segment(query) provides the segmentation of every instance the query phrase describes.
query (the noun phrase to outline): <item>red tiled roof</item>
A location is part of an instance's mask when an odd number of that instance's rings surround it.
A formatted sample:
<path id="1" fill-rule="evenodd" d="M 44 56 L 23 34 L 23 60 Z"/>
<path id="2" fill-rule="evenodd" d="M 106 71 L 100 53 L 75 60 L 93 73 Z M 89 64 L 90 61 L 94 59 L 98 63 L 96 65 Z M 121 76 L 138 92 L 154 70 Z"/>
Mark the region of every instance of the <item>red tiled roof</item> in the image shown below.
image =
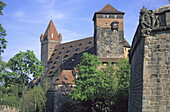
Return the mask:
<path id="1" fill-rule="evenodd" d="M 124 47 L 129 47 L 130 49 L 130 45 L 124 37 Z"/>
<path id="2" fill-rule="evenodd" d="M 66 61 L 71 58 L 76 54 L 78 55 L 79 54 L 92 48 L 93 48 L 94 44 L 94 39 L 93 37 L 89 37 L 89 38 L 82 39 L 74 41 L 61 44 L 56 46 L 56 48 L 54 50 L 53 54 L 51 56 L 51 58 L 50 58 L 48 63 L 51 63 L 50 67 L 49 65 L 49 70 L 47 75 L 50 76 L 60 67 L 64 60 L 65 61 Z"/>
<path id="3" fill-rule="evenodd" d="M 72 72 L 74 71 L 72 70 L 62 70 L 62 71 L 58 77 L 56 79 L 54 84 L 70 84 L 74 83 L 74 77 Z"/>
<path id="4" fill-rule="evenodd" d="M 97 12 L 95 13 L 120 13 L 124 14 L 124 12 L 119 11 L 109 4 L 107 4 L 104 8 Z"/>
<path id="5" fill-rule="evenodd" d="M 50 35 L 50 37 L 53 32 L 53 39 L 52 37 L 49 39 L 54 40 L 59 40 L 57 41 L 61 40 L 58 38 L 58 33 L 56 29 L 52 20 L 50 20 L 50 22 L 46 30 L 44 36 L 44 40 L 46 36 Z"/>
<path id="6" fill-rule="evenodd" d="M 62 65 L 63 61 L 66 61 L 70 59 L 71 60 L 76 58 L 74 57 L 72 57 L 76 54 L 80 54 L 84 52 L 94 48 L 94 37 L 91 37 L 87 38 L 74 41 L 61 44 L 57 45 L 53 52 L 53 53 L 50 58 L 48 64 L 49 62 L 49 68 L 47 76 L 50 76 L 54 74 L 57 70 Z M 114 58 L 101 58 L 102 63 L 103 62 L 107 62 L 109 60 L 112 62 L 114 62 L 118 59 Z M 129 43 L 124 39 L 124 47 L 130 47 Z M 72 64 L 69 66 L 73 66 Z M 77 61 L 76 59 L 75 61 Z"/>

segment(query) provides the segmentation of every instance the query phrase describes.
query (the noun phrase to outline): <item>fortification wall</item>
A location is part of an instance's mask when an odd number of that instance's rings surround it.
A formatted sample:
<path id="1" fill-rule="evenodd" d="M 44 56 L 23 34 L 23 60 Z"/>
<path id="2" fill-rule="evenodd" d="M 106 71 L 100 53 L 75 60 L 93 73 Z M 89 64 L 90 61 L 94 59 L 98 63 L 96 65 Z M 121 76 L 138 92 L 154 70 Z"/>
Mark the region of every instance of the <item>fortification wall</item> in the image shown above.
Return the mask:
<path id="1" fill-rule="evenodd" d="M 132 47 L 130 53 L 131 72 L 130 89 L 129 102 L 129 106 L 128 111 L 131 112 L 168 112 L 170 109 L 170 23 L 170 6 L 168 5 L 163 7 L 162 7 L 154 11 L 147 11 L 146 7 L 141 10 L 140 21 L 140 22 L 134 38 L 133 40 Z M 143 16 L 148 19 L 142 19 Z"/>

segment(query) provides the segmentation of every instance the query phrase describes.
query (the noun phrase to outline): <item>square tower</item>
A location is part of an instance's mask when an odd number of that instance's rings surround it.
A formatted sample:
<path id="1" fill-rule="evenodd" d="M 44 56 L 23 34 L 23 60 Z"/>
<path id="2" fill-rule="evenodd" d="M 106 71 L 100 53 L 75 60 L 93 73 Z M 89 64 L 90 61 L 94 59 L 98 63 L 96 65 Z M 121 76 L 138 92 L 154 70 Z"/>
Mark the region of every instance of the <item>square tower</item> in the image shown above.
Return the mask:
<path id="1" fill-rule="evenodd" d="M 121 12 L 116 9 L 109 4 L 107 4 L 104 8 L 97 12 L 96 11 L 93 18 L 94 24 L 94 40 L 95 54 L 100 57 L 103 58 L 124 58 L 124 48 L 123 50 L 124 42 L 124 38 L 123 21 L 123 17 L 125 13 L 123 12 Z"/>
<path id="2" fill-rule="evenodd" d="M 41 45 L 41 60 L 43 65 L 45 69 L 45 74 L 47 73 L 48 65 L 47 63 L 51 56 L 56 46 L 57 45 L 61 44 L 62 38 L 61 32 L 59 35 L 56 29 L 52 20 L 51 20 L 47 28 L 45 34 L 44 32 L 44 36 L 42 33 L 40 37 Z"/>

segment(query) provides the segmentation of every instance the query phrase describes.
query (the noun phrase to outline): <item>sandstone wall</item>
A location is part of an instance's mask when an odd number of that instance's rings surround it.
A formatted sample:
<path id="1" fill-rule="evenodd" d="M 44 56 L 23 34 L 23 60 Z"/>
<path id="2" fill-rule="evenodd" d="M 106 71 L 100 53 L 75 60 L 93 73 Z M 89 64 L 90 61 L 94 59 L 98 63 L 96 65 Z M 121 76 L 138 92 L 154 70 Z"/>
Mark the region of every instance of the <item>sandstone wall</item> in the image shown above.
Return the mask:
<path id="1" fill-rule="evenodd" d="M 162 8 L 152 12 L 153 11 L 145 11 L 148 9 L 144 8 L 140 11 L 143 13 L 143 12 L 148 13 L 144 16 L 148 18 L 148 19 L 144 21 L 141 19 L 135 35 L 133 41 L 131 49 L 129 59 L 130 57 L 131 69 L 130 91 L 129 100 L 129 106 L 128 111 L 131 112 L 169 112 L 170 108 L 170 23 L 169 25 L 170 17 L 169 18 L 170 10 L 170 6 L 164 6 Z M 152 22 L 149 24 L 144 24 L 147 22 Z M 146 21 L 149 20 L 150 18 L 150 21 Z"/>

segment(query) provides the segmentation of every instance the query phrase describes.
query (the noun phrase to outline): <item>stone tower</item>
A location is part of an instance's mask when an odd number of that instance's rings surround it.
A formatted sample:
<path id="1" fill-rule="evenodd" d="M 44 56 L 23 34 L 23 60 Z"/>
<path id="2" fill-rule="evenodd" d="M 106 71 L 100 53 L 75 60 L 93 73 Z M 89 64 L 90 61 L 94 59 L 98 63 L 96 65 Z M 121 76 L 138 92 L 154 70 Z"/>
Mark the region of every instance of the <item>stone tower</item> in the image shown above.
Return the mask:
<path id="1" fill-rule="evenodd" d="M 123 18 L 124 12 L 121 12 L 116 9 L 109 4 L 107 4 L 104 8 L 97 12 L 96 11 L 93 18 L 94 24 L 94 38 L 95 54 L 98 56 L 102 58 L 124 58 L 124 52 L 123 47 L 124 37 L 123 22 Z"/>
<path id="2" fill-rule="evenodd" d="M 47 63 L 52 54 L 54 49 L 56 46 L 57 45 L 61 44 L 62 38 L 61 32 L 59 35 L 54 25 L 52 20 L 50 20 L 50 22 L 44 34 L 45 35 L 41 34 L 40 38 L 41 44 L 41 60 L 45 69 L 45 75 L 47 71 Z"/>

